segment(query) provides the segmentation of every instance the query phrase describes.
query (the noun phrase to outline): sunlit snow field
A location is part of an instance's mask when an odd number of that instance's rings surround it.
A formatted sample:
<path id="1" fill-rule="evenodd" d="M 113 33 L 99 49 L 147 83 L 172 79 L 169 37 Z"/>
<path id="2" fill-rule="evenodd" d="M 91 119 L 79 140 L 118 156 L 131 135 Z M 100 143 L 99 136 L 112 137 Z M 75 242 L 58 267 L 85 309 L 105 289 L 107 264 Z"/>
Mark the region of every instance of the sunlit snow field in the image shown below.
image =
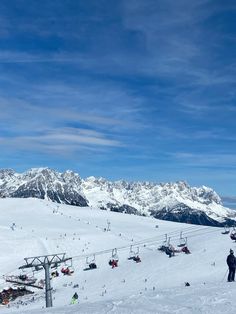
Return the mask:
<path id="1" fill-rule="evenodd" d="M 6 275 L 20 274 L 18 267 L 24 264 L 24 257 L 28 257 L 56 253 L 66 253 L 68 257 L 72 257 L 75 273 L 71 276 L 60 276 L 51 280 L 53 291 L 53 309 L 45 309 L 44 290 L 30 289 L 35 292 L 34 301 L 30 302 L 32 295 L 19 298 L 11 303 L 9 308 L 1 307 L 0 313 L 56 313 L 60 314 L 81 313 L 221 313 L 234 313 L 236 305 L 236 283 L 227 283 L 227 271 L 226 258 L 230 248 L 236 249 L 236 243 L 231 241 L 229 235 L 221 235 L 222 229 L 211 227 L 190 225 L 163 221 L 150 218 L 104 211 L 90 208 L 82 208 L 58 204 L 36 199 L 0 199 L 0 237 L 2 249 L 0 260 L 1 289 L 9 286 L 1 276 Z M 172 258 L 156 249 L 165 241 L 165 233 L 170 239 L 170 243 L 178 249 L 180 231 L 187 240 L 191 254 L 178 253 Z M 86 256 L 95 253 L 97 269 L 88 271 L 82 271 L 86 266 Z M 113 248 L 118 248 L 119 267 L 112 269 L 108 264 Z M 139 252 L 142 262 L 138 263 L 128 259 L 131 244 Z M 75 291 L 79 296 L 79 304 L 70 305 L 71 298 Z M 39 279 L 44 278 L 44 271 L 33 274 Z M 10 227 L 14 222 L 16 226 L 14 232 Z M 110 231 L 104 231 L 110 222 Z M 185 287 L 185 282 L 190 282 L 190 287 Z M 19 300 L 23 301 L 26 305 L 20 305 Z M 72 287 L 78 285 L 77 289 Z"/>

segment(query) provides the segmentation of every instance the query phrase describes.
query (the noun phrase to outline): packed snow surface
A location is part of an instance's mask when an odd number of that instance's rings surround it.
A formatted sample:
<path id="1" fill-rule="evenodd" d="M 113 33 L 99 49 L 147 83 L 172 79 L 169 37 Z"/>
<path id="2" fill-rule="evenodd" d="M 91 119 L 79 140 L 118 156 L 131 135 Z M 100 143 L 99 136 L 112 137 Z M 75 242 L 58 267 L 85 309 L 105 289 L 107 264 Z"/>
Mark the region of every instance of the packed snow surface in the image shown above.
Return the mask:
<path id="1" fill-rule="evenodd" d="M 0 199 L 0 238 L 2 249 L 0 257 L 0 289 L 11 286 L 4 281 L 3 275 L 19 275 L 21 271 L 17 268 L 25 264 L 24 258 L 28 257 L 65 252 L 68 257 L 72 257 L 74 273 L 70 276 L 60 276 L 51 280 L 53 291 L 53 308 L 45 309 L 44 291 L 32 288 L 27 288 L 34 292 L 34 301 L 31 295 L 20 297 L 10 303 L 10 307 L 0 307 L 0 313 L 53 313 L 61 314 L 88 313 L 220 313 L 234 313 L 236 305 L 236 283 L 227 283 L 227 269 L 226 260 L 230 247 L 236 251 L 236 244 L 230 239 L 229 235 L 223 235 L 221 228 L 183 224 L 158 220 L 148 217 L 144 217 L 99 210 L 87 207 L 83 208 L 53 203 L 45 200 L 33 199 Z M 187 237 L 187 245 L 192 254 L 176 253 L 174 257 L 170 258 L 158 249 L 167 238 L 176 249 L 181 250 L 178 246 L 181 231 L 183 239 Z M 107 264 L 116 247 L 119 258 L 118 267 L 113 269 Z M 128 260 L 131 250 L 139 254 L 142 263 L 136 263 L 132 260 Z M 95 259 L 98 269 L 83 271 L 87 267 L 86 258 L 88 262 Z M 76 291 L 79 296 L 79 304 L 71 305 L 71 298 Z M 44 271 L 33 273 L 37 280 L 44 279 Z M 27 276 L 34 275 L 27 269 Z M 189 282 L 190 286 L 185 286 L 185 282 Z"/>

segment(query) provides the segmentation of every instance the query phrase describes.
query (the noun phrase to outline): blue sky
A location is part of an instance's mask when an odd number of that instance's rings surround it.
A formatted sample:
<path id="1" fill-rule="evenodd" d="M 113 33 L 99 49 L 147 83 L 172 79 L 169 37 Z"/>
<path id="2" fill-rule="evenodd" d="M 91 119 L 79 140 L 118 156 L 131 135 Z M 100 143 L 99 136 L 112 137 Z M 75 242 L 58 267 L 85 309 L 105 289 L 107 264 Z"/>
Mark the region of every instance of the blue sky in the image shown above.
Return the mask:
<path id="1" fill-rule="evenodd" d="M 0 168 L 12 168 L 20 172 L 32 167 L 46 166 L 62 171 L 69 169 L 79 172 L 82 177 L 92 175 L 105 177 L 112 180 L 120 179 L 162 182 L 184 180 L 193 186 L 209 185 L 222 195 L 235 195 L 236 177 L 236 104 L 236 1 L 182 0 L 115 0 L 59 0 L 55 1 L 11 0 L 1 0 L 0 6 Z"/>

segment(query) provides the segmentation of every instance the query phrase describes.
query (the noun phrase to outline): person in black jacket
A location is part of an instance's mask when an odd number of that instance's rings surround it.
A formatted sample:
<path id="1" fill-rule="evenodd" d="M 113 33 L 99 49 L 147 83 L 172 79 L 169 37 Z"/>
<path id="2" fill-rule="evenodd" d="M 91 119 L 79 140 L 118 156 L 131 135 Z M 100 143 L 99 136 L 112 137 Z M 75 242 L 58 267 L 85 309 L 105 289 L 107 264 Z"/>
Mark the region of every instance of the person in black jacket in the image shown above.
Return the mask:
<path id="1" fill-rule="evenodd" d="M 236 257 L 234 256 L 234 252 L 231 248 L 230 250 L 230 253 L 227 258 L 227 264 L 229 268 L 228 281 L 229 282 L 235 281 L 235 277 L 236 261 Z"/>

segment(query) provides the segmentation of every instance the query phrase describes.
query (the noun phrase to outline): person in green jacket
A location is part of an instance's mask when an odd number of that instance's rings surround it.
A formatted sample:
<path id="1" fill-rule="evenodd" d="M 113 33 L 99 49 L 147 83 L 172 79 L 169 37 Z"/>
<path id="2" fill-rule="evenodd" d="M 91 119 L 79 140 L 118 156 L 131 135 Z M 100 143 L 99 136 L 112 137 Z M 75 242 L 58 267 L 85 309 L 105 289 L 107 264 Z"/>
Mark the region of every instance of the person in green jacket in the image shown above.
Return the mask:
<path id="1" fill-rule="evenodd" d="M 77 292 L 75 292 L 71 300 L 71 304 L 75 304 L 78 303 L 78 296 Z"/>

